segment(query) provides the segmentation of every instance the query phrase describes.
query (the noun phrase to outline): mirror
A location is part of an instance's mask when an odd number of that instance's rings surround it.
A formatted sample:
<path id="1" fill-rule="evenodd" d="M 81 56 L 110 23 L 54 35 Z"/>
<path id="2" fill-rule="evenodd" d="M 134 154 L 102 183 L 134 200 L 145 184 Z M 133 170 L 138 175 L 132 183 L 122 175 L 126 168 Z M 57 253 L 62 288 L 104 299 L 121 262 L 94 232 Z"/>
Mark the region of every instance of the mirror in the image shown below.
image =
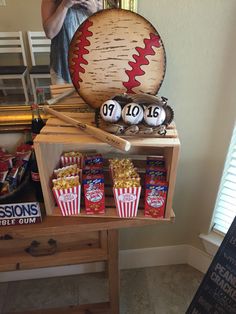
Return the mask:
<path id="1" fill-rule="evenodd" d="M 31 111 L 31 107 L 28 105 L 21 105 L 16 103 L 11 105 L 1 105 L 0 116 L 0 132 L 21 132 L 26 131 L 30 129 L 31 119 L 32 118 Z M 137 12 L 137 0 L 103 0 L 104 8 L 111 8 L 115 7 L 130 10 Z M 58 110 L 69 111 L 76 111 L 76 105 L 70 104 L 72 105 L 65 105 L 55 104 L 53 107 Z M 13 31 L 15 30 L 10 30 Z"/>

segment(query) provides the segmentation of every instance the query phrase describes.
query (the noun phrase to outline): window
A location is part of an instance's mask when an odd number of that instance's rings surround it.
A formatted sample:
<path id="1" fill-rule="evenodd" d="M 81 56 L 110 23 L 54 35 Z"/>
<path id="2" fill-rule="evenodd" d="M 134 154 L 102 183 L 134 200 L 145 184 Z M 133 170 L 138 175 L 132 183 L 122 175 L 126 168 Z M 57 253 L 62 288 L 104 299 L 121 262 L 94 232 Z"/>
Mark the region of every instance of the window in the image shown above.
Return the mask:
<path id="1" fill-rule="evenodd" d="M 236 125 L 235 125 L 232 137 L 225 164 L 223 174 L 220 185 L 216 201 L 214 213 L 213 224 L 213 230 L 226 234 L 236 214 Z"/>

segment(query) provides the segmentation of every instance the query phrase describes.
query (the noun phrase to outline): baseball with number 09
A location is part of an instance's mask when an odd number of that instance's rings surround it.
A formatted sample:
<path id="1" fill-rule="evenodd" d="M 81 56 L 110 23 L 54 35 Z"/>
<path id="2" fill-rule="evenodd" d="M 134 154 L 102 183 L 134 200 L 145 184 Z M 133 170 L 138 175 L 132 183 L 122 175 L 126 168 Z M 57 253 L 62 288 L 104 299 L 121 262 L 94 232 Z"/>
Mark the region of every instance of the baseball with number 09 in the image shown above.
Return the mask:
<path id="1" fill-rule="evenodd" d="M 165 110 L 161 107 L 155 104 L 151 104 L 145 108 L 144 115 L 144 121 L 150 126 L 156 127 L 161 125 L 165 121 L 166 115 L 166 114 Z"/>
<path id="2" fill-rule="evenodd" d="M 122 110 L 120 105 L 117 101 L 113 100 L 106 100 L 102 105 L 100 109 L 100 114 L 102 118 L 104 121 L 113 123 L 118 121 L 121 117 L 121 114 Z"/>
<path id="3" fill-rule="evenodd" d="M 122 118 L 124 122 L 131 125 L 135 125 L 140 123 L 143 119 L 144 113 L 143 114 L 143 109 L 141 105 L 134 103 L 127 103 L 122 110 Z"/>

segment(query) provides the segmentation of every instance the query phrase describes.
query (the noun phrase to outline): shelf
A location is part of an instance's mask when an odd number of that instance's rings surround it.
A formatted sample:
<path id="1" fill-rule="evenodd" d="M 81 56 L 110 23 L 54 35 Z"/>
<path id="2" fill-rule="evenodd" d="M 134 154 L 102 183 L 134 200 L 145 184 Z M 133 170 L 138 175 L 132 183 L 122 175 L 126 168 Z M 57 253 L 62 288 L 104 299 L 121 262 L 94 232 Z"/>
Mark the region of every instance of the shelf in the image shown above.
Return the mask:
<path id="1" fill-rule="evenodd" d="M 138 214 L 136 217 L 132 218 L 121 218 L 117 215 L 116 210 L 115 208 L 106 208 L 106 210 L 105 214 L 94 214 L 90 215 L 86 214 L 85 210 L 83 208 L 81 211 L 79 215 L 75 216 L 72 215 L 71 217 L 78 217 L 97 218 L 102 218 L 106 219 L 108 218 L 126 220 L 131 220 L 129 221 L 136 220 L 142 220 L 158 222 L 174 222 L 175 218 L 175 213 L 174 215 L 173 209 L 169 218 L 155 218 L 145 217 L 143 211 L 144 210 L 138 210 Z M 56 216 L 63 217 L 61 214 L 60 209 L 57 207 L 55 207 L 55 209 L 52 215 L 52 216 Z"/>

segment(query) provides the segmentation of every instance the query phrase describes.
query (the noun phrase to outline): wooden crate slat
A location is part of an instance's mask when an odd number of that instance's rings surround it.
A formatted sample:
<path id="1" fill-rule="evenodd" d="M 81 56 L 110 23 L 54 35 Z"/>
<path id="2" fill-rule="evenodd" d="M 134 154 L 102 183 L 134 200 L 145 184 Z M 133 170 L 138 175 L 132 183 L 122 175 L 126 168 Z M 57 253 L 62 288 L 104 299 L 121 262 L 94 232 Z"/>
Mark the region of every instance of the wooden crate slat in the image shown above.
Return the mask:
<path id="1" fill-rule="evenodd" d="M 123 135 L 120 137 L 128 139 L 133 138 L 146 138 L 144 139 L 149 138 L 177 138 L 178 136 L 177 131 L 174 129 L 168 129 L 165 131 L 167 131 L 165 136 L 157 134 L 158 135 L 148 134 L 139 134 L 132 136 L 127 136 Z"/>
<path id="2" fill-rule="evenodd" d="M 86 104 L 84 100 L 79 96 L 77 92 L 74 92 L 74 93 L 69 96 L 68 96 L 64 99 L 65 101 L 68 100 L 73 99 L 77 99 L 78 101 L 78 102 Z M 53 97 L 57 97 L 57 96 L 61 95 L 62 91 L 61 90 L 57 90 L 59 91 L 53 92 Z"/>
<path id="3" fill-rule="evenodd" d="M 93 112 L 63 112 L 62 110 L 61 114 L 62 113 L 77 120 L 85 120 L 89 119 L 90 121 L 94 123 L 95 119 L 95 113 Z M 47 120 L 47 124 L 59 125 L 60 126 L 67 125 L 69 124 L 55 117 L 51 117 Z M 176 127 L 174 122 L 167 127 L 167 131 L 170 130 L 175 130 L 176 134 L 177 132 Z"/>
<path id="4" fill-rule="evenodd" d="M 49 119 L 46 123 L 46 125 L 51 126 L 60 127 L 64 127 L 71 126 L 71 124 L 64 122 L 65 123 L 61 123 L 61 120 L 58 118 L 51 118 L 53 119 Z M 95 123 L 93 119 L 88 117 L 82 117 L 77 119 L 79 120 L 79 121 L 87 124 L 95 126 Z"/>
<path id="5" fill-rule="evenodd" d="M 51 128 L 45 128 L 40 132 L 45 134 L 48 130 L 49 135 L 54 133 L 57 134 L 59 133 L 72 134 L 80 134 L 84 133 L 75 128 L 73 126 L 69 129 L 64 129 L 61 127 L 66 126 L 66 127 L 70 126 L 69 124 L 57 118 L 53 117 L 49 119 L 48 118 L 46 125 L 49 126 L 53 126 L 57 127 L 58 125 L 58 131 L 55 127 L 55 129 Z M 135 136 L 121 136 L 128 139 L 146 138 L 144 139 L 151 138 L 177 138 L 178 134 L 174 123 L 167 128 L 167 132 L 165 136 L 157 135 L 148 135 L 142 134 Z M 67 115 L 73 118 L 82 122 L 90 125 L 95 126 L 94 112 L 88 112 L 86 113 L 64 113 Z"/>
<path id="6" fill-rule="evenodd" d="M 52 93 L 53 97 L 55 97 L 61 94 L 63 93 L 61 92 L 66 92 L 70 90 L 70 88 L 66 89 L 59 89 L 51 90 L 51 95 Z M 81 99 L 81 98 L 77 92 L 75 90 L 72 94 L 66 97 L 67 99 L 75 97 L 77 97 Z"/>
<path id="7" fill-rule="evenodd" d="M 107 259 L 107 251 L 99 248 L 90 248 L 88 249 L 83 249 L 75 251 L 76 250 L 60 251 L 57 252 L 53 255 L 41 256 L 36 258 L 25 252 L 9 255 L 5 257 L 0 257 L 0 271 L 16 270 L 20 270 L 36 268 L 44 267 L 57 266 L 61 266 L 71 264 L 76 264 L 90 262 L 103 261 Z M 17 259 L 17 265 L 15 264 Z"/>
<path id="8" fill-rule="evenodd" d="M 114 148 L 107 144 L 102 142 L 94 137 L 85 134 L 85 135 L 78 138 L 78 135 L 72 135 L 60 134 L 59 136 L 55 135 L 39 134 L 34 141 L 34 143 L 57 144 L 80 144 L 80 147 L 84 150 L 85 144 L 89 148 L 93 147 L 96 151 L 101 150 L 101 153 L 109 153 L 113 152 L 120 153 L 122 152 Z M 164 147 L 178 146 L 180 143 L 178 138 L 139 138 L 141 139 L 128 138 L 132 145 L 131 150 L 132 153 L 132 148 L 138 148 L 142 147 L 144 148 L 148 147 L 159 146 L 159 148 Z M 144 150 L 140 149 L 140 154 L 145 154 Z M 156 155 L 153 152 L 152 155 Z"/>
<path id="9" fill-rule="evenodd" d="M 174 145 L 179 145 L 180 143 L 178 138 L 171 138 L 161 137 L 159 138 L 129 138 L 130 141 L 132 146 L 145 147 L 166 146 L 171 145 L 176 146 Z"/>
<path id="10" fill-rule="evenodd" d="M 75 87 L 71 84 L 66 84 L 64 85 L 51 85 L 50 88 L 51 95 L 54 97 L 54 95 L 60 94 L 65 92 Z M 75 92 L 76 94 L 76 91 Z"/>
<path id="11" fill-rule="evenodd" d="M 81 99 L 77 98 L 69 98 L 65 100 L 63 99 L 59 101 L 58 100 L 58 104 L 68 105 L 72 105 L 73 104 L 79 107 L 76 108 L 79 109 L 85 109 L 89 108 L 87 104 Z"/>
<path id="12" fill-rule="evenodd" d="M 104 153 L 109 153 L 113 152 L 120 153 L 121 151 L 112 147 L 109 145 L 102 142 L 94 137 L 85 134 L 85 135 L 78 138 L 78 135 L 73 135 L 59 134 L 59 136 L 55 135 L 39 134 L 34 141 L 34 143 L 60 144 L 59 143 L 67 145 L 68 144 L 80 144 L 80 146 L 85 152 L 84 146 L 87 145 L 90 150 L 92 146 L 97 151 L 101 150 L 101 153 L 106 152 Z M 178 146 L 180 143 L 178 138 L 142 138 L 136 139 L 132 137 L 133 138 L 128 138 L 132 145 L 131 150 L 132 152 L 132 148 L 138 148 L 142 147 L 144 148 L 156 146 L 159 146 L 159 148 L 164 147 Z M 145 154 L 144 150 L 140 149 L 140 154 Z M 152 155 L 156 155 L 153 152 Z"/>
<path id="13" fill-rule="evenodd" d="M 86 103 L 79 95 L 75 90 L 74 93 L 69 96 L 64 98 L 59 101 L 58 100 L 58 104 L 63 105 L 71 105 L 76 104 L 78 109 L 85 109 L 90 107 L 86 104 Z M 61 85 L 63 86 L 58 85 L 54 85 L 50 86 L 51 97 L 54 98 L 67 91 L 71 89 L 72 88 L 74 88 L 72 84 L 68 84 L 66 85 Z"/>
<path id="14" fill-rule="evenodd" d="M 96 214 L 90 215 L 86 214 L 85 210 L 83 208 L 80 213 L 80 214 L 75 217 L 80 217 L 95 218 L 93 217 L 100 218 L 113 218 L 125 220 L 127 219 L 132 221 L 133 220 L 143 220 L 157 222 L 173 222 L 175 218 L 175 215 L 172 209 L 171 210 L 170 216 L 167 218 L 157 218 L 145 217 L 143 211 L 144 210 L 140 210 L 139 209 L 138 214 L 135 218 L 122 218 L 118 216 L 115 208 L 113 207 L 111 208 L 106 208 L 106 213 L 104 214 Z M 57 206 L 56 206 L 53 212 L 52 216 L 55 216 L 62 217 L 60 210 Z M 65 217 L 64 217 L 65 219 L 67 218 Z M 74 217 L 76 216 L 71 216 Z"/>
<path id="15" fill-rule="evenodd" d="M 65 125 L 64 127 L 62 126 L 55 125 L 57 121 L 54 121 L 55 124 L 47 123 L 46 127 L 45 127 L 41 130 L 41 134 L 79 134 L 84 135 L 86 134 L 82 131 L 74 127 L 67 126 Z M 164 137 L 171 138 L 176 138 L 177 136 L 177 134 L 175 130 L 168 130 L 166 136 Z M 94 126 L 95 126 L 93 121 L 92 123 L 90 120 L 81 119 L 81 122 Z M 164 136 L 159 136 L 154 136 L 154 138 L 161 138 Z M 144 136 L 144 135 L 141 137 L 150 138 L 150 136 Z M 129 137 L 121 136 L 124 138 L 131 138 Z"/>
<path id="16" fill-rule="evenodd" d="M 85 112 L 87 113 L 79 112 L 65 112 L 61 111 L 61 113 L 62 113 L 77 120 L 86 119 L 91 119 L 89 120 L 94 121 L 94 112 Z M 47 121 L 47 123 L 54 123 L 54 120 L 58 121 L 58 125 L 60 126 L 61 125 L 67 124 L 67 123 L 55 117 L 50 117 Z"/>
<path id="17" fill-rule="evenodd" d="M 93 112 L 65 112 L 61 111 L 61 113 L 63 113 L 70 117 L 74 118 L 75 119 L 81 120 L 82 119 L 91 119 L 91 121 L 94 121 L 95 119 L 95 113 Z M 50 117 L 47 121 L 48 124 L 54 124 L 55 126 L 55 121 L 57 121 L 58 125 L 68 125 L 67 123 L 55 117 Z M 175 129 L 176 133 L 177 132 L 175 123 L 173 121 L 167 128 L 167 130 Z"/>
<path id="18" fill-rule="evenodd" d="M 72 84 L 66 83 L 68 84 L 56 85 L 50 85 L 50 89 L 52 90 L 59 89 L 66 89 L 73 88 L 73 84 Z"/>
<path id="19" fill-rule="evenodd" d="M 65 134 L 75 134 L 83 136 L 85 133 L 77 128 L 75 131 L 73 127 L 62 127 L 46 126 L 41 130 L 41 134 L 58 134 L 56 135 Z"/>
<path id="20" fill-rule="evenodd" d="M 54 119 L 49 119 L 46 123 L 47 126 L 62 127 L 71 127 L 71 124 L 64 122 L 65 123 L 60 123 L 60 119 L 56 118 L 52 118 Z M 87 118 L 83 118 L 79 119 L 81 121 L 79 122 L 87 123 L 87 124 L 95 126 L 95 124 L 91 119 Z"/>
<path id="21" fill-rule="evenodd" d="M 79 121 L 85 123 L 95 126 L 95 124 L 94 113 L 92 112 L 81 113 L 77 112 L 71 113 L 73 112 L 62 112 L 62 113 Z M 61 120 L 56 117 L 51 117 L 47 120 L 46 125 L 55 126 L 60 126 L 58 127 L 65 126 L 69 126 L 71 125 L 66 122 Z"/>

